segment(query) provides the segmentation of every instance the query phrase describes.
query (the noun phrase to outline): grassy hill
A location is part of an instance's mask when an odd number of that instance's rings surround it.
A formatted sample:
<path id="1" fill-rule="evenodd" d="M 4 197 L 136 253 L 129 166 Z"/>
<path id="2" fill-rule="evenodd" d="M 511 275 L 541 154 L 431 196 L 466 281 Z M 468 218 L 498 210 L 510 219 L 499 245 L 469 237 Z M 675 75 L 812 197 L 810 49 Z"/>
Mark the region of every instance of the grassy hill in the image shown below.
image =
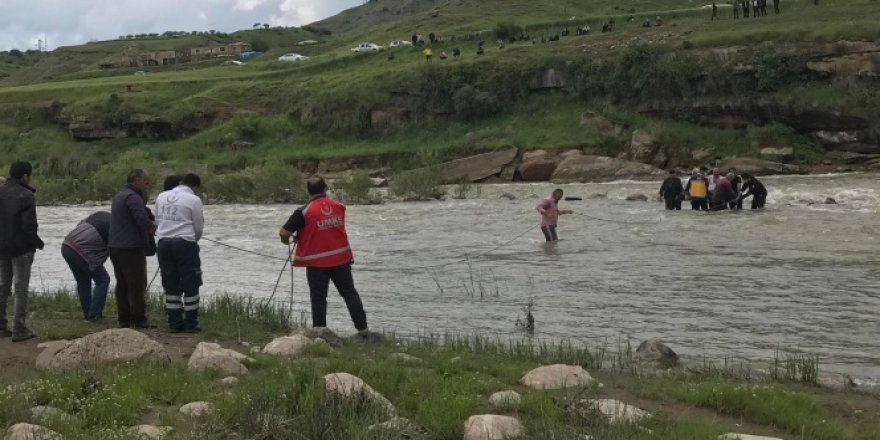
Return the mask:
<path id="1" fill-rule="evenodd" d="M 703 2 L 642 0 L 623 4 L 616 2 L 472 0 L 394 2 L 378 0 L 302 29 L 250 30 L 227 34 L 111 41 L 59 49 L 32 64 L 15 65 L 8 77 L 0 80 L 0 150 L 5 158 L 26 158 L 37 164 L 46 200 L 78 200 L 104 198 L 117 184 L 124 167 L 145 163 L 159 170 L 198 169 L 231 188 L 274 166 L 303 165 L 303 161 L 370 156 L 393 168 L 514 144 L 526 149 L 590 148 L 613 156 L 626 150 L 632 129 L 651 129 L 662 144 L 688 158 L 691 150 L 705 150 L 710 156 L 757 155 L 762 146 L 792 146 L 797 160 L 807 164 L 824 159 L 825 152 L 803 129 L 783 118 L 755 117 L 747 126 L 727 127 L 703 123 L 699 117 L 704 108 L 729 108 L 732 102 L 749 112 L 786 110 L 794 115 L 807 112 L 877 121 L 880 99 L 877 78 L 816 73 L 805 68 L 807 61 L 830 54 L 829 44 L 841 40 L 876 41 L 880 30 L 874 23 L 877 1 L 783 1 L 781 14 L 758 18 L 732 20 L 730 5 L 719 5 L 721 21 L 709 21 L 711 12 Z M 221 67 L 218 60 L 168 66 L 100 70 L 101 60 L 119 53 L 258 39 L 270 46 L 266 55 L 239 67 Z M 71 120 L 117 124 L 122 130 L 132 114 L 149 114 L 174 126 L 173 136 L 163 141 L 127 137 L 86 143 L 74 141 L 66 128 Z M 413 32 L 443 36 L 429 64 L 416 47 L 355 56 L 349 49 L 363 40 L 383 45 L 394 39 L 408 39 Z M 623 133 L 598 132 L 580 125 L 580 114 L 589 109 L 626 128 Z M 494 30 L 501 23 L 520 28 L 534 40 L 496 48 Z M 565 74 L 565 88 L 530 87 L 536 76 L 550 68 Z M 277 56 L 293 51 L 313 57 L 305 63 L 279 63 Z M 642 20 L 660 15 L 666 25 L 644 29 Z M 461 49 L 462 57 L 439 61 L 439 52 Z M 576 26 L 590 24 L 592 35 L 574 36 Z M 861 129 L 869 140 L 880 131 L 875 124 Z M 610 18 L 616 22 L 612 33 L 598 32 Z M 541 41 L 567 30 L 572 34 L 552 42 Z M 304 39 L 318 40 L 319 45 L 297 46 Z M 659 118 L 647 109 L 662 108 L 666 117 Z M 476 56 L 478 42 L 483 40 L 486 54 Z"/>

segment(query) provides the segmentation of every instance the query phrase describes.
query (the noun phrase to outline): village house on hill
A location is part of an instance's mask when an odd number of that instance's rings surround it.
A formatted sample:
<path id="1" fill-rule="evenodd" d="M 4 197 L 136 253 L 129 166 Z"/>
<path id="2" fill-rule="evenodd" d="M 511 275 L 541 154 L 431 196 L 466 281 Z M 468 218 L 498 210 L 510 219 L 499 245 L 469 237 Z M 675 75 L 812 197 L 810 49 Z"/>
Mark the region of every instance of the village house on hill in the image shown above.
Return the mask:
<path id="1" fill-rule="evenodd" d="M 242 42 L 235 42 L 230 44 L 195 47 L 179 50 L 150 51 L 133 54 L 128 50 L 119 55 L 114 55 L 102 61 L 99 65 L 100 69 L 169 65 L 179 64 L 211 58 L 226 57 L 238 57 L 243 53 L 251 50 L 250 44 Z"/>

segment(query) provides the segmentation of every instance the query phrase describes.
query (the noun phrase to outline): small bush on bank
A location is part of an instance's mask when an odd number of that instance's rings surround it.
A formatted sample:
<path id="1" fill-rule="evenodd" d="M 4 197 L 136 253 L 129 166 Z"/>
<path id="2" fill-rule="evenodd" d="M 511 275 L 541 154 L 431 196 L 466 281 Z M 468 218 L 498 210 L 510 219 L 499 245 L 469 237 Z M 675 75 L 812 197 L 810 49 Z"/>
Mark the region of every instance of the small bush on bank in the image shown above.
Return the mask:
<path id="1" fill-rule="evenodd" d="M 356 171 L 347 177 L 336 181 L 333 185 L 339 198 L 346 203 L 353 204 L 369 204 L 378 202 L 379 197 L 373 187 L 373 183 L 369 175 L 362 171 Z"/>
<path id="2" fill-rule="evenodd" d="M 469 84 L 465 84 L 454 93 L 453 98 L 453 105 L 456 116 L 463 121 L 470 121 L 493 115 L 498 112 L 498 103 L 496 98 L 490 94 L 479 90 Z"/>

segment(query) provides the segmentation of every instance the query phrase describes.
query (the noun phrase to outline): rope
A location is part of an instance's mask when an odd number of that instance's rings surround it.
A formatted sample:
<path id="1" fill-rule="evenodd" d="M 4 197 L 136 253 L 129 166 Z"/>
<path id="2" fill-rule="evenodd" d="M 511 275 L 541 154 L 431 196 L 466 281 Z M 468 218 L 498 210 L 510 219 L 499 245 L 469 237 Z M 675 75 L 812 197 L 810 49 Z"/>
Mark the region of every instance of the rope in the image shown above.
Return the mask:
<path id="1" fill-rule="evenodd" d="M 661 221 L 637 221 L 615 220 L 611 220 L 580 213 L 572 213 L 575 215 L 588 218 L 599 221 L 618 224 L 629 224 L 633 225 L 638 224 L 659 224 Z"/>
<path id="2" fill-rule="evenodd" d="M 266 301 L 269 302 L 273 300 L 278 288 L 281 279 L 284 272 L 287 268 L 291 260 L 296 248 L 296 243 L 294 243 L 293 246 L 289 246 L 289 253 L 287 259 L 286 259 L 278 276 L 271 295 Z"/>
<path id="3" fill-rule="evenodd" d="M 254 255 L 259 256 L 270 259 L 278 260 L 280 261 L 286 259 L 279 257 L 270 255 L 254 251 L 239 247 L 225 243 L 221 241 L 205 237 L 202 237 L 202 239 L 218 245 L 222 246 L 243 252 Z"/>

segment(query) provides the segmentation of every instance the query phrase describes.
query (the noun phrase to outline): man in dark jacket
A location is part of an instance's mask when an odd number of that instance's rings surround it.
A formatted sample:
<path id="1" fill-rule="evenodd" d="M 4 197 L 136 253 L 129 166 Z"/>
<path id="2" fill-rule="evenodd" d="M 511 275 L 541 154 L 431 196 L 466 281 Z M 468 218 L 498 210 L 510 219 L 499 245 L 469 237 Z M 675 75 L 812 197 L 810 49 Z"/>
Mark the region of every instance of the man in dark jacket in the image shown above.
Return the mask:
<path id="1" fill-rule="evenodd" d="M 109 254 L 117 281 L 115 292 L 118 314 L 119 326 L 125 328 L 155 328 L 146 318 L 145 297 L 147 282 L 146 256 L 155 254 L 152 237 L 156 230 L 155 219 L 150 210 L 146 207 L 147 191 L 150 185 L 150 178 L 143 170 L 137 169 L 129 173 L 126 184 L 112 200 L 109 240 Z"/>
<path id="2" fill-rule="evenodd" d="M 659 193 L 661 197 L 665 200 L 666 208 L 668 210 L 681 210 L 682 200 L 684 196 L 684 189 L 681 180 L 675 171 L 672 169 L 669 173 L 669 177 L 662 183 Z"/>
<path id="3" fill-rule="evenodd" d="M 28 185 L 32 172 L 32 166 L 26 162 L 15 162 L 10 169 L 10 177 L 0 189 L 0 324 L 0 337 L 12 337 L 13 342 L 25 341 L 35 336 L 26 326 L 28 293 L 31 269 L 33 263 L 35 251 L 43 248 L 44 244 L 38 235 L 38 226 L 35 205 L 34 189 Z M 12 330 L 8 330 L 6 310 L 8 299 L 13 292 L 14 285 L 14 324 Z"/>
<path id="4" fill-rule="evenodd" d="M 103 317 L 103 311 L 110 282 L 110 278 L 104 264 L 110 254 L 108 246 L 111 214 L 105 211 L 100 211 L 89 216 L 75 227 L 65 238 L 62 247 L 62 255 L 72 272 L 77 283 L 77 290 L 84 318 L 89 321 L 98 320 Z M 94 280 L 94 291 L 91 285 Z"/>
<path id="5" fill-rule="evenodd" d="M 751 208 L 752 210 L 764 208 L 767 196 L 767 191 L 764 185 L 754 177 L 747 173 L 743 173 L 742 177 L 743 181 L 743 192 L 739 199 L 741 200 L 751 196 L 753 197 Z"/>
<path id="6" fill-rule="evenodd" d="M 712 200 L 710 210 L 714 211 L 727 210 L 730 202 L 737 198 L 733 190 L 731 182 L 732 176 L 728 175 L 724 177 L 719 177 L 716 183 L 715 190 L 712 195 Z"/>
<path id="7" fill-rule="evenodd" d="M 734 168 L 730 168 L 728 176 L 733 175 L 732 179 L 730 179 L 731 185 L 735 195 L 737 196 L 734 200 L 730 202 L 730 210 L 741 210 L 743 205 L 742 200 L 739 196 L 742 190 L 742 178 L 737 174 L 737 170 Z"/>

